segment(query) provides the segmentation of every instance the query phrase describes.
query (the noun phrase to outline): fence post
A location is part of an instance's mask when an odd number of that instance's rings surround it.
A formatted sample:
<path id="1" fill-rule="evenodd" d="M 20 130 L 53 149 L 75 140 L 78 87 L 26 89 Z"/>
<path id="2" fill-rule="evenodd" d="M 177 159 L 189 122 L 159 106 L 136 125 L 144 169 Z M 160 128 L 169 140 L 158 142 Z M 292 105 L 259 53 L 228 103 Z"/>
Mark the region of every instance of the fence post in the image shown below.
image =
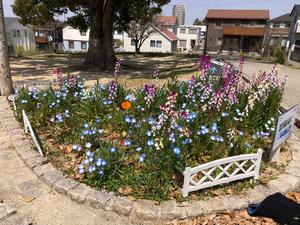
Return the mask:
<path id="1" fill-rule="evenodd" d="M 24 126 L 25 132 L 28 133 L 28 127 L 27 122 L 25 118 L 26 118 L 25 110 L 22 110 L 22 115 Z"/>
<path id="2" fill-rule="evenodd" d="M 258 179 L 259 177 L 260 168 L 262 156 L 263 150 L 259 148 L 257 153 L 258 155 L 258 157 L 256 161 L 256 166 L 254 179 Z"/>
<path id="3" fill-rule="evenodd" d="M 184 177 L 184 182 L 182 192 L 183 197 L 187 197 L 189 192 L 188 188 L 190 180 L 191 172 L 191 167 L 186 167 L 183 173 Z"/>

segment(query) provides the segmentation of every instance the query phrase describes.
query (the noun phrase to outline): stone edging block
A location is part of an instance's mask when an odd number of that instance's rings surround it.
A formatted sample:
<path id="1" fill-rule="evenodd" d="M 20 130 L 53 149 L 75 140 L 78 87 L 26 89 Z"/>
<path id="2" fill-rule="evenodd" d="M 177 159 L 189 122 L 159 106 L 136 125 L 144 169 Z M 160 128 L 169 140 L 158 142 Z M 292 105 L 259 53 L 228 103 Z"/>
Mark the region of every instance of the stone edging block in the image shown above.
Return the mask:
<path id="1" fill-rule="evenodd" d="M 168 220 L 190 218 L 212 213 L 220 212 L 226 210 L 236 210 L 245 208 L 251 203 L 261 202 L 265 197 L 278 191 L 284 193 L 299 188 L 300 184 L 300 140 L 294 135 L 287 141 L 291 148 L 293 159 L 286 168 L 284 173 L 275 180 L 270 181 L 266 186 L 260 185 L 246 191 L 244 197 L 230 196 L 217 197 L 211 198 L 205 201 L 198 201 L 178 203 L 175 200 L 163 202 L 159 204 L 155 202 L 147 200 L 140 200 L 134 201 L 126 197 L 117 196 L 113 193 L 104 191 L 97 191 L 86 185 L 65 177 L 62 172 L 54 168 L 52 164 L 47 162 L 47 158 L 39 156 L 38 152 L 34 149 L 17 122 L 11 109 L 7 109 L 2 115 L 7 115 L 5 124 L 13 126 L 9 131 L 14 148 L 19 156 L 23 159 L 25 163 L 43 182 L 51 187 L 58 192 L 67 196 L 72 200 L 85 205 L 90 206 L 96 209 L 100 208 L 109 211 L 114 211 L 121 215 L 130 217 L 144 221 L 149 221 Z"/>

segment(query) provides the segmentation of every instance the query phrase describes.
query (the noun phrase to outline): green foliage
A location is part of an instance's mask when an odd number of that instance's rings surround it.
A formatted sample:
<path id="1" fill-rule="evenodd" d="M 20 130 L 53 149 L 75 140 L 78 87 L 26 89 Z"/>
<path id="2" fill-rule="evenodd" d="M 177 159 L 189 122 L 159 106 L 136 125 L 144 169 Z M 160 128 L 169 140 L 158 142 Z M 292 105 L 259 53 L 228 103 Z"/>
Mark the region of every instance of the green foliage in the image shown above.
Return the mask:
<path id="1" fill-rule="evenodd" d="M 198 18 L 197 17 L 193 23 L 193 25 L 202 25 L 202 21 Z"/>
<path id="2" fill-rule="evenodd" d="M 284 52 L 281 47 L 282 46 L 277 46 L 273 51 L 272 57 L 273 56 L 275 58 L 275 62 L 280 64 L 284 64 L 285 62 L 285 57 Z"/>

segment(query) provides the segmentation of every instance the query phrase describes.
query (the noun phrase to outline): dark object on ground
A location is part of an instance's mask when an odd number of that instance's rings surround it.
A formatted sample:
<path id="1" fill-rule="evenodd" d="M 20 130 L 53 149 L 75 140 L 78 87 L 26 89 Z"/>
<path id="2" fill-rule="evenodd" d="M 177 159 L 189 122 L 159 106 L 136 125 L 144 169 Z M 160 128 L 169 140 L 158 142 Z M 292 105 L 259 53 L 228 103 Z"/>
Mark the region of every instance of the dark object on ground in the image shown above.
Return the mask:
<path id="1" fill-rule="evenodd" d="M 270 218 L 282 225 L 300 225 L 300 205 L 293 201 L 289 199 L 280 193 L 276 193 L 274 194 L 269 196 L 262 202 L 258 204 L 250 204 L 247 210 L 249 215 L 252 216 L 258 216 Z"/>

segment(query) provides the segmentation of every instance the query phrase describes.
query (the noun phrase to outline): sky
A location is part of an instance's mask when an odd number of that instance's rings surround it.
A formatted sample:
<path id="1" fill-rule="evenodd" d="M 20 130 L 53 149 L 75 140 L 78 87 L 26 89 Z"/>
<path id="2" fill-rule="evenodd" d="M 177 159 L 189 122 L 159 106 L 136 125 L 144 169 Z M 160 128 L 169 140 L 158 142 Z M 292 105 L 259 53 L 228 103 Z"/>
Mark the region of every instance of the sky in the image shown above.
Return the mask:
<path id="1" fill-rule="evenodd" d="M 300 0 L 171 0 L 170 3 L 163 8 L 163 15 L 172 15 L 172 9 L 173 5 L 178 4 L 184 4 L 186 7 L 186 24 L 192 24 L 196 18 L 200 18 L 201 20 L 206 16 L 207 10 L 212 8 L 217 9 L 269 9 L 271 17 L 272 18 L 282 15 L 286 13 L 290 13 L 292 9 L 295 4 L 300 4 Z M 5 16 L 14 16 L 12 11 L 10 5 L 13 4 L 14 0 L 3 0 L 4 8 L 4 12 Z"/>

